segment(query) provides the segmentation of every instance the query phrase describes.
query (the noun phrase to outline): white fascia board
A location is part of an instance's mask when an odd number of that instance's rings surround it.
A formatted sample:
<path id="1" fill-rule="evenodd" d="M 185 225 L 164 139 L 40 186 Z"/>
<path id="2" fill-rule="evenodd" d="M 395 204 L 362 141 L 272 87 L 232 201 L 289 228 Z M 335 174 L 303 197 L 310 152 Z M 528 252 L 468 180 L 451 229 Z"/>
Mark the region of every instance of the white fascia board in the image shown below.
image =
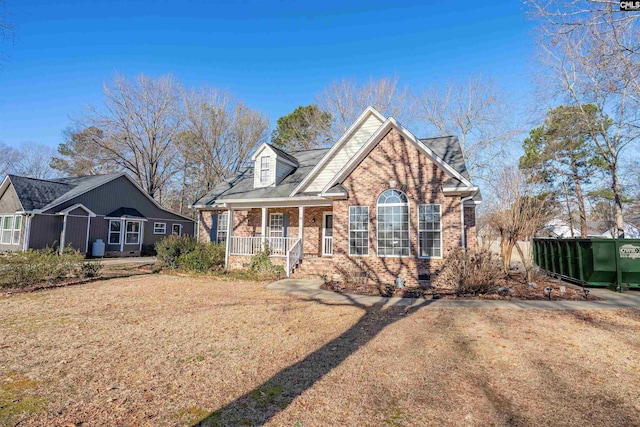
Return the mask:
<path id="1" fill-rule="evenodd" d="M 270 208 L 281 207 L 312 206 L 332 206 L 332 201 L 320 196 L 306 196 L 308 197 L 287 198 L 273 198 L 222 200 L 217 204 L 213 206 L 209 206 L 205 209 L 210 210 L 224 208 L 241 209 L 266 207 Z"/>
<path id="2" fill-rule="evenodd" d="M 89 214 L 89 217 L 96 217 L 96 214 L 92 212 L 92 211 L 82 204 L 78 203 L 63 210 L 57 213 L 57 215 L 65 215 L 78 208 L 82 209 L 83 210 Z"/>
<path id="3" fill-rule="evenodd" d="M 463 176 L 436 154 L 392 117 L 389 117 L 378 129 L 361 148 L 329 182 L 322 191 L 325 192 L 333 186 L 348 176 L 355 168 L 370 152 L 381 139 L 394 127 L 408 140 L 412 142 L 415 146 L 449 175 L 456 178 L 469 187 L 473 187 L 470 181 Z"/>
<path id="4" fill-rule="evenodd" d="M 448 194 L 461 194 L 468 193 L 470 192 L 475 194 L 479 189 L 477 186 L 468 186 L 470 187 L 460 188 L 443 188 L 443 193 Z"/>
<path id="5" fill-rule="evenodd" d="M 268 144 L 266 142 L 262 144 L 261 144 L 251 158 L 252 161 L 255 161 L 263 150 L 266 149 L 268 149 L 271 153 L 272 154 L 276 154 L 270 148 Z"/>
<path id="6" fill-rule="evenodd" d="M 294 196 L 313 180 L 317 174 L 343 145 L 346 141 L 367 118 L 371 115 L 373 115 L 379 119 L 383 124 L 387 119 L 373 107 L 369 106 L 364 110 L 347 130 L 339 139 L 328 152 L 324 155 L 320 161 L 310 172 L 304 179 L 292 192 L 289 196 Z"/>

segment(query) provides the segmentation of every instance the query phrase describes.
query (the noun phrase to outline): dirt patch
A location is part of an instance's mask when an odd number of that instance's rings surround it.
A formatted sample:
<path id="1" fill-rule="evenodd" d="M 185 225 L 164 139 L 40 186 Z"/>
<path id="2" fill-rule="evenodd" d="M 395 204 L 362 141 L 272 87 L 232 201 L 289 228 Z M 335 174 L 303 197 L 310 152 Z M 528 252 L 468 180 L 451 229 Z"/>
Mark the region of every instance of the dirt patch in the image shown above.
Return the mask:
<path id="1" fill-rule="evenodd" d="M 386 284 L 378 284 L 371 281 L 362 281 L 358 283 L 351 283 L 332 281 L 324 283 L 320 288 L 344 294 L 423 299 L 477 299 L 500 300 L 583 300 L 587 298 L 594 301 L 602 299 L 592 295 L 586 297 L 582 288 L 550 278 L 536 281 L 532 286 L 526 282 L 522 274 L 512 274 L 507 278 L 499 280 L 497 284 L 499 288 L 497 292 L 477 295 L 457 295 L 452 289 L 433 287 L 427 281 L 417 287 L 404 287 L 400 288 Z M 551 288 L 550 298 L 546 288 Z"/>
<path id="2" fill-rule="evenodd" d="M 0 394 L 2 401 L 0 425 L 43 426 L 126 426 L 257 425 L 280 426 L 366 425 L 462 426 L 555 425 L 640 425 L 640 408 L 633 398 L 640 380 L 640 310 L 578 310 L 445 309 L 426 304 L 421 308 L 379 305 L 368 307 L 294 297 L 266 290 L 265 283 L 218 281 L 206 278 L 148 275 L 0 297 Z"/>

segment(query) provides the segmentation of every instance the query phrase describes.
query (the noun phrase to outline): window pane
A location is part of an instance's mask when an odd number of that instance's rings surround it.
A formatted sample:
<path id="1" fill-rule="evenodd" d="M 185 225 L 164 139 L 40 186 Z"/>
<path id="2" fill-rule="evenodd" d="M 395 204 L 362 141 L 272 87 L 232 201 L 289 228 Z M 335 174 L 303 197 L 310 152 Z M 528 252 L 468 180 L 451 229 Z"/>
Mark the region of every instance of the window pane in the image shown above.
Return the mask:
<path id="1" fill-rule="evenodd" d="M 115 231 L 119 232 L 120 231 L 120 227 L 121 223 L 116 221 L 111 221 L 110 224 L 110 231 Z"/>
<path id="2" fill-rule="evenodd" d="M 20 240 L 20 232 L 21 231 L 17 230 L 13 232 L 13 244 L 19 244 Z"/>
<path id="3" fill-rule="evenodd" d="M 22 216 L 16 216 L 15 218 L 14 229 L 17 230 L 21 230 L 22 218 Z"/>
<path id="4" fill-rule="evenodd" d="M 3 225 L 3 229 L 6 230 L 12 230 L 13 226 L 13 216 L 5 216 L 4 218 Z"/>
<path id="5" fill-rule="evenodd" d="M 126 224 L 126 231 L 129 232 L 138 232 L 140 228 L 140 223 L 138 222 L 127 221 Z"/>
<path id="6" fill-rule="evenodd" d="M 368 211 L 368 206 L 349 206 L 349 255 L 368 255 L 369 220 Z"/>
<path id="7" fill-rule="evenodd" d="M 128 244 L 137 244 L 139 243 L 138 239 L 139 233 L 128 233 L 130 232 L 126 233 L 125 243 Z"/>
<path id="8" fill-rule="evenodd" d="M 109 244 L 119 244 L 120 242 L 120 235 L 117 233 L 110 233 L 109 236 Z"/>

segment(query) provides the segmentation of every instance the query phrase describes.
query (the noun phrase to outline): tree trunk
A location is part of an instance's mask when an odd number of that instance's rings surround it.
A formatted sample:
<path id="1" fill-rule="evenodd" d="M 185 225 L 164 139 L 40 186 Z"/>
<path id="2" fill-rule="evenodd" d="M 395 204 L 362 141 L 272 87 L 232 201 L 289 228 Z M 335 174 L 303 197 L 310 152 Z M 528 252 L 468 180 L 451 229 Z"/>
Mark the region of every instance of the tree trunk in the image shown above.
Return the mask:
<path id="1" fill-rule="evenodd" d="M 584 200 L 584 195 L 581 186 L 580 177 L 578 171 L 577 165 L 573 161 L 571 165 L 572 169 L 572 179 L 574 183 L 576 191 L 576 195 L 579 211 L 580 219 L 580 223 L 581 237 L 586 239 L 587 235 L 587 218 Z"/>
<path id="2" fill-rule="evenodd" d="M 570 234 L 573 239 L 574 235 L 574 225 L 571 208 L 570 209 L 569 195 L 567 187 L 565 182 L 564 188 L 565 190 L 565 198 L 567 210 L 570 229 Z"/>
<path id="3" fill-rule="evenodd" d="M 622 211 L 622 191 L 619 180 L 617 170 L 617 163 L 611 163 L 610 169 L 612 180 L 612 188 L 614 195 L 614 219 L 616 224 L 617 232 L 617 238 L 624 238 L 624 221 Z"/>
<path id="4" fill-rule="evenodd" d="M 515 247 L 522 261 L 523 265 L 525 269 L 525 275 L 527 282 L 531 282 L 532 280 L 532 269 L 533 265 L 532 260 L 525 256 L 520 244 L 516 243 Z"/>

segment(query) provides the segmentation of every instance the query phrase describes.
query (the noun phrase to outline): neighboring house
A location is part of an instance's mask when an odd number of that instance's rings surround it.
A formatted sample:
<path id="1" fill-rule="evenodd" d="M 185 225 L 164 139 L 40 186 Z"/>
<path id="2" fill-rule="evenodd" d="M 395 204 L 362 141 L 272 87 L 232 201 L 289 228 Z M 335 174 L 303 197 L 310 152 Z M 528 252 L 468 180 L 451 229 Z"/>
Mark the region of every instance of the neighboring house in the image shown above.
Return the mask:
<path id="1" fill-rule="evenodd" d="M 573 236 L 571 233 L 571 229 L 568 223 L 561 219 L 554 219 L 549 222 L 541 229 L 536 233 L 536 237 L 558 238 L 580 238 L 581 234 L 579 229 L 573 227 Z M 613 238 L 617 229 L 615 223 L 611 221 L 587 221 L 587 237 L 602 238 Z M 625 222 L 625 238 L 632 239 L 640 238 L 640 228 L 636 226 L 631 222 Z"/>
<path id="2" fill-rule="evenodd" d="M 295 272 L 294 277 L 321 275 L 337 279 L 349 274 L 365 275 L 379 282 L 393 283 L 396 277 L 413 284 L 440 268 L 448 251 L 459 246 L 476 249 L 475 206 L 481 200 L 478 188 L 470 182 L 459 142 L 455 137 L 418 139 L 392 117 L 386 118 L 370 106 L 357 119 L 342 137 L 329 149 L 304 150 L 287 153 L 268 144 L 260 146 L 252 158 L 254 164 L 218 185 L 192 205 L 198 210 L 198 236 L 201 241 L 226 242 L 227 268 L 243 268 L 264 243 L 268 243 L 273 261 L 283 266 L 288 276 Z"/>
<path id="3" fill-rule="evenodd" d="M 140 255 L 144 247 L 149 246 L 167 235 L 176 234 L 194 234 L 194 221 L 164 209 L 144 191 L 125 173 L 42 180 L 8 174 L 0 186 L 0 251 L 12 251 L 50 247 L 57 248 L 70 246 L 84 253 L 90 253 L 93 242 L 101 238 L 106 245 L 106 255 Z"/>
<path id="4" fill-rule="evenodd" d="M 550 221 L 546 224 L 536 233 L 536 237 L 557 238 L 565 238 L 580 237 L 580 229 L 575 227 L 572 228 L 567 222 L 561 219 L 557 218 Z"/>

